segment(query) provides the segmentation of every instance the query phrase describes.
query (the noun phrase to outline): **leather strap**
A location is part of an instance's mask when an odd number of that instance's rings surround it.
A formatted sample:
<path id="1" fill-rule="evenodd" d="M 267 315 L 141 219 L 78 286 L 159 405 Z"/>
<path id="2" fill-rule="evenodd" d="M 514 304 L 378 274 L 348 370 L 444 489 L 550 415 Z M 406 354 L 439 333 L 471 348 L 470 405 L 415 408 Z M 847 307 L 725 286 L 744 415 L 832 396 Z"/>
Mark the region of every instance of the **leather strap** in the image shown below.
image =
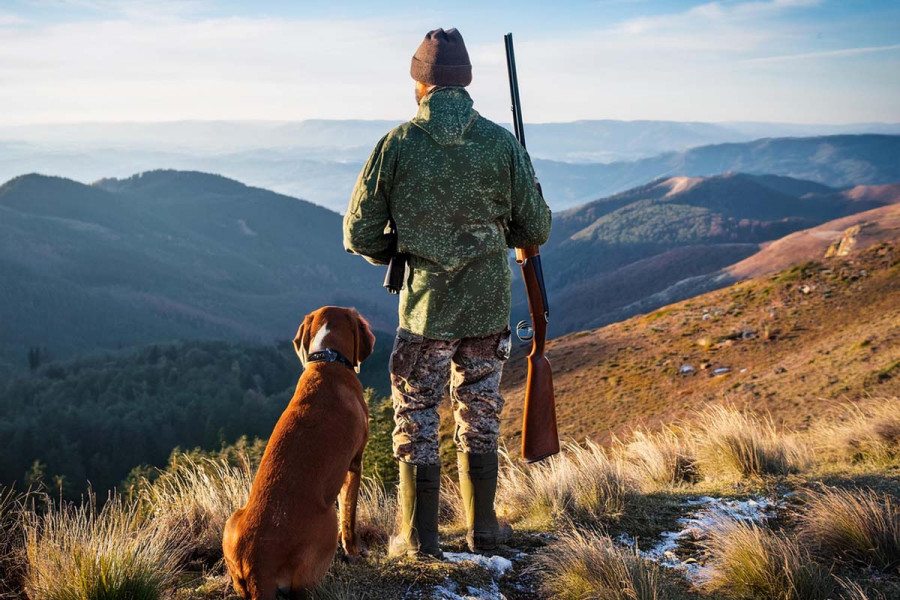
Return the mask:
<path id="1" fill-rule="evenodd" d="M 355 365 L 342 354 L 338 351 L 330 348 L 325 348 L 325 349 L 314 352 L 308 354 L 307 359 L 307 363 L 320 362 L 337 362 L 342 364 L 351 369 L 355 370 Z"/>

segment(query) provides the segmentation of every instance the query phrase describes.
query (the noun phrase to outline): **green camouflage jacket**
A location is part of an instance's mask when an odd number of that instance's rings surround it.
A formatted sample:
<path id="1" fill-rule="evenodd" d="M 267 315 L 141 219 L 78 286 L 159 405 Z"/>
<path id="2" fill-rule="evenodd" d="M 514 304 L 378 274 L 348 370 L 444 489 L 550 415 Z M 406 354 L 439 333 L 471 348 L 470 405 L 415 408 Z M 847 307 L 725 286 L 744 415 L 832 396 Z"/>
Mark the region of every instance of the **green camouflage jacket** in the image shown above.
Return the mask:
<path id="1" fill-rule="evenodd" d="M 504 329 L 509 323 L 511 274 L 507 248 L 544 244 L 550 233 L 551 213 L 535 186 L 535 176 L 529 157 L 510 132 L 476 113 L 469 94 L 461 87 L 435 88 L 422 99 L 415 118 L 389 132 L 379 141 L 358 178 L 343 223 L 344 245 L 347 251 L 359 254 L 374 264 L 386 264 L 393 252 L 393 241 L 384 233 L 389 220 L 395 221 L 397 249 L 410 255 L 410 272 L 400 296 L 400 327 L 429 338 L 446 340 L 487 335 Z"/>

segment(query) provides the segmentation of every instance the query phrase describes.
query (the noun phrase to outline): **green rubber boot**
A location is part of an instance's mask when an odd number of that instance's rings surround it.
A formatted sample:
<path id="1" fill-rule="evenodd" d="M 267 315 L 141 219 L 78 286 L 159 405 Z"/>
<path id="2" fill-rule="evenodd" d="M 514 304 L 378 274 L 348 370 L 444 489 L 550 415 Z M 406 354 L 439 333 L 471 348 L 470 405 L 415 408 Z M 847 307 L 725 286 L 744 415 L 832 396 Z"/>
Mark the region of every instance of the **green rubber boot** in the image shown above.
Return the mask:
<path id="1" fill-rule="evenodd" d="M 460 489 L 465 509 L 468 529 L 466 538 L 470 551 L 480 553 L 506 549 L 503 544 L 511 534 L 511 529 L 507 526 L 501 526 L 496 517 L 494 505 L 498 476 L 498 456 L 496 452 L 481 454 L 465 453 L 457 453 Z"/>
<path id="2" fill-rule="evenodd" d="M 437 558 L 444 558 L 439 544 L 438 523 L 440 474 L 440 465 L 419 466 L 399 461 L 399 497 L 401 517 L 400 529 L 397 535 L 391 537 L 389 544 L 389 556 L 403 555 L 416 556 L 426 555 Z"/>

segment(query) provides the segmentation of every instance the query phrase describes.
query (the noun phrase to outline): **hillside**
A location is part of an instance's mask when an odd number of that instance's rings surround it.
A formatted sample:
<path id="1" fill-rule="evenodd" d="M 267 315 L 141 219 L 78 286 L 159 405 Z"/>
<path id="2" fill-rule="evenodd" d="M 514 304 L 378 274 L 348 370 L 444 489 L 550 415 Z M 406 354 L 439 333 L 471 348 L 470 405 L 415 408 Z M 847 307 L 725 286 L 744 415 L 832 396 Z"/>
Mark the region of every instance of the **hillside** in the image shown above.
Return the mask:
<path id="1" fill-rule="evenodd" d="M 192 172 L 154 171 L 122 180 L 107 179 L 90 186 L 60 178 L 26 175 L 0 186 L 0 307 L 0 367 L 24 366 L 28 348 L 45 347 L 56 359 L 91 350 L 107 350 L 174 339 L 226 339 L 262 342 L 291 338 L 304 314 L 324 304 L 356 305 L 382 331 L 394 330 L 396 301 L 381 290 L 381 273 L 342 251 L 339 215 L 309 203 L 213 175 Z"/>
<path id="2" fill-rule="evenodd" d="M 706 400 L 726 401 L 770 413 L 776 422 L 802 428 L 813 416 L 822 417 L 842 402 L 865 397 L 885 397 L 900 394 L 900 242 L 893 240 L 859 252 L 801 264 L 777 274 L 750 280 L 599 329 L 572 334 L 550 341 L 548 354 L 553 364 L 560 433 L 565 438 L 609 440 L 609 435 L 643 423 L 651 425 L 686 417 Z M 516 448 L 516 439 L 521 423 L 525 371 L 524 348 L 519 348 L 507 366 L 503 382 L 507 404 L 502 428 L 511 448 Z"/>
<path id="3" fill-rule="evenodd" d="M 728 174 L 709 177 L 668 177 L 555 215 L 552 237 L 542 250 L 551 306 L 555 316 L 549 325 L 552 336 L 604 325 L 722 286 L 743 277 L 726 269 L 757 254 L 766 244 L 773 244 L 762 264 L 778 259 L 782 267 L 797 261 L 791 252 L 778 253 L 778 240 L 802 230 L 811 230 L 810 239 L 826 239 L 812 228 L 829 222 L 841 232 L 852 224 L 862 222 L 849 215 L 867 214 L 872 221 L 890 217 L 891 211 L 867 212 L 900 201 L 900 185 L 859 186 L 842 191 L 809 181 L 769 175 Z M 524 306 L 520 301 L 515 310 L 516 319 L 524 316 Z"/>

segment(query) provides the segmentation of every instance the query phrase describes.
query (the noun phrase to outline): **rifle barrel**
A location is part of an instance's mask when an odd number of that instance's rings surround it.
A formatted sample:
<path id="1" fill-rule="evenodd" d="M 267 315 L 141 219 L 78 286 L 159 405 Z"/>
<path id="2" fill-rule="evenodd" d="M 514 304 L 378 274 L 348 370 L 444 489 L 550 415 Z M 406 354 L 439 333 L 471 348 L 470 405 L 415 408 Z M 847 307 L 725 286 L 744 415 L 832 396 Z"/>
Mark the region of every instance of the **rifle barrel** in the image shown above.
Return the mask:
<path id="1" fill-rule="evenodd" d="M 504 37 L 510 89 L 510 93 L 512 101 L 512 106 L 514 133 L 523 148 L 526 148 L 520 98 L 518 84 L 512 33 L 508 33 Z"/>

